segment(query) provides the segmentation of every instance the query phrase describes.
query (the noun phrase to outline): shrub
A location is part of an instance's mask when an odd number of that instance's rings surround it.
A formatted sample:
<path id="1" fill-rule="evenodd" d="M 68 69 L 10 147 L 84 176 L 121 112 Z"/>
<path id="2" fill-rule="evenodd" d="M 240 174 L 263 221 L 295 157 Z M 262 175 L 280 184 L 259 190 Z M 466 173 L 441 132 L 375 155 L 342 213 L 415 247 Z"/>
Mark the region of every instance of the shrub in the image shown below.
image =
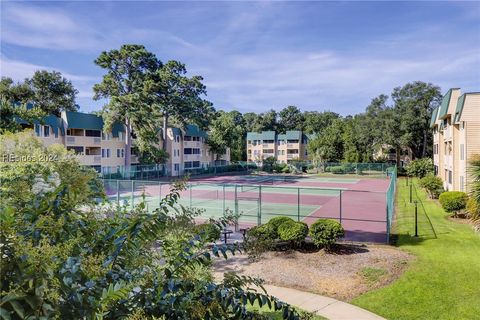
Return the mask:
<path id="1" fill-rule="evenodd" d="M 428 158 L 423 158 L 419 159 L 416 159 L 410 162 L 406 167 L 406 171 L 409 176 L 415 177 L 422 178 L 429 174 L 433 174 L 434 170 L 433 162 L 432 159 Z"/>
<path id="2" fill-rule="evenodd" d="M 219 227 L 213 224 L 207 223 L 205 224 L 201 224 L 195 225 L 194 230 L 195 233 L 201 235 L 205 241 L 212 242 L 213 242 L 219 239 L 221 234 L 221 231 Z"/>
<path id="3" fill-rule="evenodd" d="M 311 238 L 313 243 L 318 247 L 325 247 L 328 249 L 331 245 L 335 243 L 338 238 L 344 236 L 344 229 L 338 221 L 331 219 L 319 219 L 310 226 L 310 230 L 309 234 Z"/>
<path id="4" fill-rule="evenodd" d="M 432 199 L 437 198 L 443 191 L 443 184 L 442 179 L 438 177 L 431 174 L 428 174 L 428 175 L 420 179 L 419 184 L 422 188 L 426 189 Z"/>
<path id="5" fill-rule="evenodd" d="M 304 241 L 308 233 L 308 227 L 305 223 L 301 222 L 290 221 L 286 221 L 279 226 L 277 231 L 278 235 L 281 240 L 288 241 L 296 245 L 297 245 Z"/>
<path id="6" fill-rule="evenodd" d="M 480 222 L 480 205 L 476 200 L 475 198 L 471 197 L 470 197 L 466 205 L 466 211 L 473 222 L 476 223 Z"/>
<path id="7" fill-rule="evenodd" d="M 334 174 L 341 174 L 345 173 L 345 168 L 342 166 L 331 166 L 333 167 L 328 167 L 326 171 L 328 171 Z"/>
<path id="8" fill-rule="evenodd" d="M 275 234 L 274 238 L 278 238 L 278 230 L 279 226 L 285 222 L 294 222 L 294 220 L 288 217 L 282 216 L 278 216 L 280 217 L 275 217 L 269 220 L 266 225 L 269 225 L 274 228 L 273 229 L 275 233 Z"/>
<path id="9" fill-rule="evenodd" d="M 287 166 L 286 166 L 280 171 L 283 173 L 290 173 L 290 168 Z"/>
<path id="10" fill-rule="evenodd" d="M 277 232 L 273 225 L 267 224 L 262 224 L 264 225 L 257 226 L 250 229 L 247 233 L 248 236 L 258 239 L 269 240 L 275 240 L 277 237 Z"/>
<path id="11" fill-rule="evenodd" d="M 463 192 L 457 191 L 451 191 L 447 192 L 444 192 L 439 196 L 439 200 L 442 206 L 445 211 L 450 213 L 454 213 L 455 217 L 457 215 L 459 211 L 465 209 L 468 198 L 467 194 Z"/>

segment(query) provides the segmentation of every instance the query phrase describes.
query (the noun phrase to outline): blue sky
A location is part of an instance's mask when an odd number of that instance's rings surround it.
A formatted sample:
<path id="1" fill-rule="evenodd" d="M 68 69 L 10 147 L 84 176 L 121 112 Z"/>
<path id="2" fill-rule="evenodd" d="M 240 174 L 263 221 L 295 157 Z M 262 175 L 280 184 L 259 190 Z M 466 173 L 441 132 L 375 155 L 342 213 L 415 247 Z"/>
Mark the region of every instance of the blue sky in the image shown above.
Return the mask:
<path id="1" fill-rule="evenodd" d="M 1 1 L 1 46 L 0 59 L 1 75 L 19 80 L 32 75 L 36 69 L 58 70 L 71 80 L 80 92 L 77 100 L 83 112 L 101 109 L 102 102 L 92 101 L 92 86 L 101 80 L 102 70 L 92 62 L 102 51 L 116 48 L 125 43 L 143 44 L 163 61 L 174 59 L 185 63 L 190 74 L 202 75 L 208 91 L 207 97 L 217 109 L 261 112 L 272 108 L 278 110 L 288 105 L 295 105 L 304 110 L 332 110 L 345 115 L 363 111 L 373 97 L 383 93 L 389 94 L 394 87 L 416 80 L 431 82 L 440 86 L 444 92 L 451 87 L 461 87 L 463 91 L 480 91 L 480 2 L 153 2 L 11 2 Z"/>

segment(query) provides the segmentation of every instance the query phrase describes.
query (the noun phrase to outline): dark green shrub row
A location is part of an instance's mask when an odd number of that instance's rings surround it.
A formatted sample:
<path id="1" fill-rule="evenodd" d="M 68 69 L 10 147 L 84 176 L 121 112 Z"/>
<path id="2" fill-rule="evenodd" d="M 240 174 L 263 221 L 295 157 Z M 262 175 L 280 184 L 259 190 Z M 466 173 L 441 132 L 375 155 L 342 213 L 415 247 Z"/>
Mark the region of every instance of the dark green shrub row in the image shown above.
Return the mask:
<path id="1" fill-rule="evenodd" d="M 279 217 L 275 217 L 265 224 L 250 229 L 247 234 L 248 238 L 252 240 L 261 242 L 261 247 L 264 248 L 269 247 L 264 244 L 268 242 L 271 246 L 275 240 L 280 240 L 287 241 L 296 246 L 302 243 L 308 235 L 311 237 L 313 243 L 318 247 L 324 247 L 329 248 L 339 238 L 344 236 L 344 229 L 338 221 L 331 219 L 319 219 L 309 227 L 303 222 L 297 222 L 288 217 L 281 216 Z"/>
<path id="2" fill-rule="evenodd" d="M 461 210 L 465 209 L 468 199 L 468 195 L 464 192 L 456 191 L 451 191 L 447 192 L 443 192 L 439 197 L 439 201 L 446 212 L 457 214 Z"/>

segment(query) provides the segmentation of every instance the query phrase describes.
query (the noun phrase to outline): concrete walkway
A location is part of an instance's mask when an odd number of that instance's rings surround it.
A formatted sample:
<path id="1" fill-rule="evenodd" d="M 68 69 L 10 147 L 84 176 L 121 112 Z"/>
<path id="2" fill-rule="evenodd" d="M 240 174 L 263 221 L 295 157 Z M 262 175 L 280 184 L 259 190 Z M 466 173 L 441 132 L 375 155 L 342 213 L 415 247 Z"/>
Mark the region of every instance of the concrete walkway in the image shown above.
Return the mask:
<path id="1" fill-rule="evenodd" d="M 289 304 L 324 317 L 330 320 L 385 320 L 385 319 L 368 311 L 353 305 L 330 298 L 307 292 L 301 291 L 295 289 L 279 287 L 270 285 L 264 285 L 269 295 L 272 295 Z"/>

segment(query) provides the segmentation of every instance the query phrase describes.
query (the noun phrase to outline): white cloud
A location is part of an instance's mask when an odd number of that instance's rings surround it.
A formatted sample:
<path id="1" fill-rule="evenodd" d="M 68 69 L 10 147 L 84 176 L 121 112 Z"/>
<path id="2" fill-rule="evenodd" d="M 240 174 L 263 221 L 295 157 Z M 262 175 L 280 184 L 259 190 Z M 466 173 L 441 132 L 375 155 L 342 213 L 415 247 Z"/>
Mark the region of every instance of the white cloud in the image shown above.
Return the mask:
<path id="1" fill-rule="evenodd" d="M 97 78 L 89 76 L 73 74 L 55 68 L 33 64 L 27 62 L 9 59 L 3 55 L 0 55 L 0 71 L 2 77 L 9 77 L 16 81 L 22 81 L 26 78 L 31 77 L 36 70 L 59 71 L 66 79 L 71 80 L 74 86 L 79 92 L 77 96 L 79 98 L 93 98 L 93 93 L 92 88 L 94 83 L 100 81 Z"/>

